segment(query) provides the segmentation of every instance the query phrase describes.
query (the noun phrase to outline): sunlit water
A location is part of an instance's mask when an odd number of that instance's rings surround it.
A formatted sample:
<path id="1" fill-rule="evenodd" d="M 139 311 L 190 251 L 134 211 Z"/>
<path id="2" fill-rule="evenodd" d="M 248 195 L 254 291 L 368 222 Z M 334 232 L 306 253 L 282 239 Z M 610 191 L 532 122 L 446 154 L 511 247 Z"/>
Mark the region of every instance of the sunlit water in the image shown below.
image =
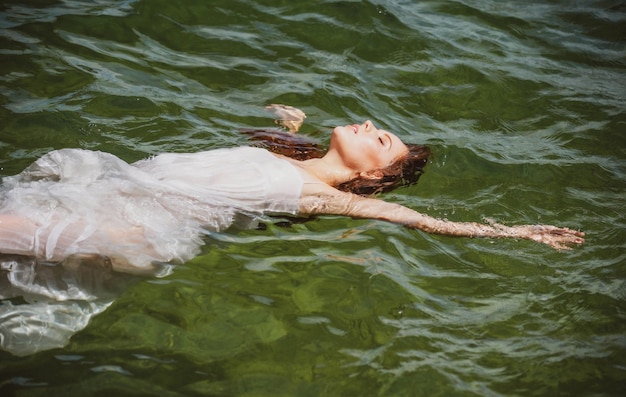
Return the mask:
<path id="1" fill-rule="evenodd" d="M 323 217 L 289 226 L 268 223 L 265 230 L 232 231 L 209 238 L 203 254 L 164 278 L 141 279 L 123 289 L 112 305 L 72 338 L 69 346 L 18 359 L 0 351 L 0 388 L 3 396 L 62 395 L 369 396 L 491 396 L 622 395 L 626 390 L 626 194 L 626 5 L 620 1 L 283 1 L 273 0 L 7 1 L 0 5 L 0 174 L 13 175 L 44 153 L 56 148 L 79 147 L 110 152 L 130 162 L 163 151 L 183 152 L 247 144 L 240 128 L 264 128 L 273 124 L 263 105 L 280 102 L 302 108 L 308 116 L 303 132 L 325 143 L 331 127 L 371 119 L 410 142 L 429 144 L 434 156 L 419 184 L 382 197 L 439 217 L 468 222 L 491 218 L 510 223 L 547 223 L 579 228 L 587 232 L 587 244 L 570 252 L 558 252 L 531 242 L 458 239 L 433 236 L 376 221 Z"/>

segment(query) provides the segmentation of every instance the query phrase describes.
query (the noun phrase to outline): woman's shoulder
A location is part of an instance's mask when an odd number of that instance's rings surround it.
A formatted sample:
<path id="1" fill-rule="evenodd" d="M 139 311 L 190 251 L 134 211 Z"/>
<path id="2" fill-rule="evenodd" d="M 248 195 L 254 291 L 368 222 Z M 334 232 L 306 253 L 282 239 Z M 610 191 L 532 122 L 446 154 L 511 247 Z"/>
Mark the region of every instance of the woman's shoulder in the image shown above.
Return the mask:
<path id="1" fill-rule="evenodd" d="M 328 197 L 345 195 L 345 193 L 338 190 L 331 186 L 308 171 L 306 167 L 302 165 L 302 162 L 281 155 L 271 154 L 272 155 L 282 159 L 291 164 L 293 168 L 299 176 L 302 182 L 302 188 L 300 194 L 300 198 L 303 199 L 309 197 Z"/>

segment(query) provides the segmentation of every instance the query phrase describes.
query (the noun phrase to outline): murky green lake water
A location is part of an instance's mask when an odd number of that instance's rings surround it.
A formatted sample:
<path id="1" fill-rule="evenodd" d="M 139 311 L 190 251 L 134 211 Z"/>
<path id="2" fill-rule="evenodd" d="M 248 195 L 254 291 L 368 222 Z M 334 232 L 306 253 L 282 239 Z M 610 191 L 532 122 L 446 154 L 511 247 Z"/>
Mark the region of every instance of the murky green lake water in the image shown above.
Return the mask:
<path id="1" fill-rule="evenodd" d="M 377 221 L 324 217 L 286 227 L 269 223 L 266 230 L 231 231 L 208 239 L 203 255 L 179 267 L 169 277 L 137 280 L 119 293 L 113 304 L 73 337 L 68 346 L 20 358 L 0 351 L 0 388 L 3 396 L 77 396 L 100 395 L 223 396 L 617 396 L 626 393 L 626 5 L 621 1 L 400 1 L 159 0 L 29 1 L 6 0 L 0 6 L 0 175 L 13 175 L 51 149 L 74 147 L 108 151 L 130 162 L 164 151 L 184 152 L 248 144 L 240 129 L 271 126 L 264 104 L 285 103 L 304 109 L 308 116 L 303 132 L 325 142 L 332 127 L 370 119 L 409 142 L 429 144 L 434 156 L 419 184 L 383 196 L 435 216 L 462 221 L 479 221 L 486 217 L 509 223 L 547 223 L 579 228 L 587 232 L 587 244 L 567 253 L 529 242 L 458 239 L 433 236 Z"/>

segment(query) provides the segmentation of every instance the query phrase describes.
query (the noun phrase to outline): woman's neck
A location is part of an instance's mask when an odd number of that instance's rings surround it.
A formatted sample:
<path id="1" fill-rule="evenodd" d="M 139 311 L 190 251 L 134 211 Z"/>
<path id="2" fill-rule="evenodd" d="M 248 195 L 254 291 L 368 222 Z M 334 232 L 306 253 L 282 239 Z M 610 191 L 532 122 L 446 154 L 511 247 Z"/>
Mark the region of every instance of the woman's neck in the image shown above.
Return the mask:
<path id="1" fill-rule="evenodd" d="M 329 151 L 323 158 L 314 158 L 302 161 L 296 161 L 297 165 L 306 171 L 314 177 L 331 186 L 335 186 L 353 179 L 358 176 L 358 173 L 345 165 L 341 159 L 336 153 Z"/>

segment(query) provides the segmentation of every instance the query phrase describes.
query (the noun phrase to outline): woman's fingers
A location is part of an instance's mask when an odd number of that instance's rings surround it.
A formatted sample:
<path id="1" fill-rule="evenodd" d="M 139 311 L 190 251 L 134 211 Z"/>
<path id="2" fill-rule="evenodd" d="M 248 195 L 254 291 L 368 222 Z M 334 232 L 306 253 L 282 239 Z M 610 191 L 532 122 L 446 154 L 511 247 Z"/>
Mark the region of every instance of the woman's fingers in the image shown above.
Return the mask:
<path id="1" fill-rule="evenodd" d="M 293 133 L 297 132 L 303 123 L 306 117 L 305 113 L 298 109 L 291 106 L 279 104 L 271 104 L 265 107 L 265 108 L 274 114 L 277 119 L 275 122 L 281 125 L 289 130 L 289 132 Z"/>
<path id="2" fill-rule="evenodd" d="M 584 239 L 585 233 L 583 232 L 567 228 L 563 228 L 547 225 L 539 225 L 535 226 L 531 226 L 527 237 L 535 241 L 546 244 L 558 250 L 569 250 L 574 245 L 579 245 L 584 243 Z"/>

